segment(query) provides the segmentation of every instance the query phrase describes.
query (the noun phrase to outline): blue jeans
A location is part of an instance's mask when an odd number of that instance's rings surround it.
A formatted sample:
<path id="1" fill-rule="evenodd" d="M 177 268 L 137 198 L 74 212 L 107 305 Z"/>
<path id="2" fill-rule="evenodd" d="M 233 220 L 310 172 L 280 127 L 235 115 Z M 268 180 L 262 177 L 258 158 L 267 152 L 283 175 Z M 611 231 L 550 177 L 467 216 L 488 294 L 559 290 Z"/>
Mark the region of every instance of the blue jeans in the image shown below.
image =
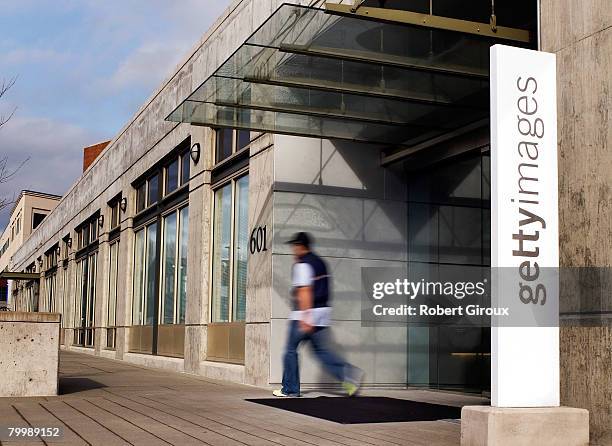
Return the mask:
<path id="1" fill-rule="evenodd" d="M 302 332 L 299 326 L 299 322 L 294 320 L 290 322 L 289 333 L 283 362 L 284 366 L 282 385 L 282 392 L 289 395 L 300 395 L 300 384 L 298 354 L 297 350 L 301 342 L 310 340 L 315 354 L 318 359 L 323 365 L 327 372 L 340 381 L 344 381 L 349 368 L 353 367 L 345 361 L 329 348 L 329 328 L 325 327 L 315 327 L 314 331 L 307 333 Z"/>

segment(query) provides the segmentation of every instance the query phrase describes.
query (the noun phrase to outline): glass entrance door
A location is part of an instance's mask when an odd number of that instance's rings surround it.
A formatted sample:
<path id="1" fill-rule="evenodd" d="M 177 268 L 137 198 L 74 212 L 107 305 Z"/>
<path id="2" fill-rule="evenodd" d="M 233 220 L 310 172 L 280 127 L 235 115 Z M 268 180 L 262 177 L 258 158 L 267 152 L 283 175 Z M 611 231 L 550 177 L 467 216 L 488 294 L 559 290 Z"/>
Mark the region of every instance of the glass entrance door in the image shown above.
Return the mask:
<path id="1" fill-rule="evenodd" d="M 490 266 L 490 201 L 489 156 L 478 151 L 444 163 L 414 172 L 407 172 L 408 192 L 408 226 L 409 242 L 408 247 L 409 273 L 411 280 L 429 280 L 451 274 L 461 274 L 462 269 Z M 439 326 L 427 327 L 410 327 L 408 331 L 408 380 L 411 385 L 479 392 L 490 390 L 490 328 Z"/>

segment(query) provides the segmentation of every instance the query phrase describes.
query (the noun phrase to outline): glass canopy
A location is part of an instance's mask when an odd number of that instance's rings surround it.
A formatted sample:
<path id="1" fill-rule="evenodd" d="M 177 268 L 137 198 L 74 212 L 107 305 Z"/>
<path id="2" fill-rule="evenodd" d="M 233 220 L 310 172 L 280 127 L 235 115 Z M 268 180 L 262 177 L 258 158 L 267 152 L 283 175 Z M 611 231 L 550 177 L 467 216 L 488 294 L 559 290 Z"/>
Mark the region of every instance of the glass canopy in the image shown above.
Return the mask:
<path id="1" fill-rule="evenodd" d="M 414 144 L 489 117 L 489 46 L 504 41 L 501 37 L 490 37 L 432 26 L 379 20 L 354 14 L 341 14 L 311 7 L 284 4 L 200 86 L 169 115 L 167 120 L 216 127 L 227 127 L 314 137 L 335 138 L 398 145 Z"/>

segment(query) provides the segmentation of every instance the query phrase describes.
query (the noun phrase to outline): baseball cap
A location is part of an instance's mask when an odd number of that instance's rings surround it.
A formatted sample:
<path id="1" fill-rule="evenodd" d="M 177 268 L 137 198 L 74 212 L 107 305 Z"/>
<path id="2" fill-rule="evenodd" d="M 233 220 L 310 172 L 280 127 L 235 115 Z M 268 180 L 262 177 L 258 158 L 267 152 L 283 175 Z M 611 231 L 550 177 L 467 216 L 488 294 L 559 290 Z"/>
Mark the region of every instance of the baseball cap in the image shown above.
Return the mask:
<path id="1" fill-rule="evenodd" d="M 308 233 L 304 232 L 298 232 L 293 235 L 286 243 L 289 244 L 298 244 L 302 245 L 309 248 L 312 241 L 311 238 Z"/>

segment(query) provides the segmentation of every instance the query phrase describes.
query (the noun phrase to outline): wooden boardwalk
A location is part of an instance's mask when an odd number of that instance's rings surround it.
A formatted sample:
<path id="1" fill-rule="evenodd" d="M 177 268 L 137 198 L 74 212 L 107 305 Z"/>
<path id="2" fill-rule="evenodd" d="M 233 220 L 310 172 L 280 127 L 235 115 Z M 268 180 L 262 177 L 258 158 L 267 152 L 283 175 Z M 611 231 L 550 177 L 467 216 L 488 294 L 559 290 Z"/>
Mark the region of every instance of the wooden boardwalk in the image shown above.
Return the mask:
<path id="1" fill-rule="evenodd" d="M 63 428 L 64 436 L 61 440 L 52 438 L 1 442 L 6 445 L 49 444 L 85 445 L 197 445 L 324 446 L 339 445 L 352 446 L 459 445 L 460 426 L 457 422 L 447 421 L 363 424 L 340 424 L 246 401 L 252 398 L 269 398 L 271 394 L 267 390 L 215 381 L 192 376 L 144 368 L 126 363 L 73 352 L 62 352 L 60 370 L 64 395 L 56 397 L 42 398 L 0 399 L 0 426 L 58 426 Z M 400 397 L 460 405 L 466 398 L 447 394 L 419 391 L 403 391 Z"/>

